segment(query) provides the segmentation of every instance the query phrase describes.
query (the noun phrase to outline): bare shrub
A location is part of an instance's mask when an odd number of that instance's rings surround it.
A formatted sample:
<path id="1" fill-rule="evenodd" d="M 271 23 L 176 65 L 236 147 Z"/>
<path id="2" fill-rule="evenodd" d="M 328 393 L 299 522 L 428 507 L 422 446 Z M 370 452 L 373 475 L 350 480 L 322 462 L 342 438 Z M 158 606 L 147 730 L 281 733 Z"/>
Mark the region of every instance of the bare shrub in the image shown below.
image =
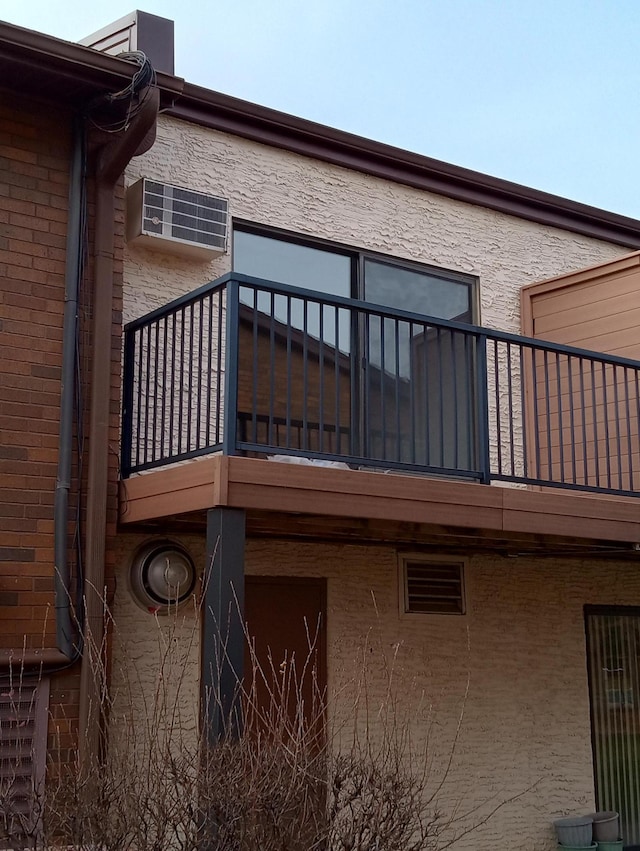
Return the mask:
<path id="1" fill-rule="evenodd" d="M 241 735 L 232 728 L 212 739 L 205 722 L 191 734 L 186 723 L 184 658 L 192 643 L 199 644 L 198 612 L 186 631 L 179 611 L 156 619 L 160 660 L 152 693 L 143 688 L 135 662 L 123 647 L 111 690 L 107 691 L 105 666 L 96 671 L 103 700 L 102 715 L 108 723 L 103 751 L 89 765 L 65 764 L 52 753 L 46 788 L 32 788 L 30 818 L 18 818 L 12 810 L 11 784 L 0 785 L 0 840 L 3 847 L 42 849 L 65 845 L 87 851 L 356 851 L 439 851 L 488 820 L 496 810 L 522 793 L 492 801 L 475 813 L 459 815 L 459 805 L 443 813 L 439 795 L 451 770 L 464 713 L 468 684 L 446 757 L 434 769 L 430 746 L 431 709 L 396 687 L 397 649 L 388 657 L 381 644 L 367 637 L 359 671 L 330 698 L 344 708 L 337 717 L 318 686 L 313 665 L 316 637 L 310 633 L 308 659 L 281 665 L 271 660 L 264 670 L 249 642 L 250 670 L 236 696 L 246 721 Z M 386 689 L 370 689 L 366 672 L 375 653 L 376 670 L 383 672 Z M 303 678 L 313 678 L 313 699 L 304 701 Z M 221 711 L 220 697 L 213 695 L 213 710 Z"/>

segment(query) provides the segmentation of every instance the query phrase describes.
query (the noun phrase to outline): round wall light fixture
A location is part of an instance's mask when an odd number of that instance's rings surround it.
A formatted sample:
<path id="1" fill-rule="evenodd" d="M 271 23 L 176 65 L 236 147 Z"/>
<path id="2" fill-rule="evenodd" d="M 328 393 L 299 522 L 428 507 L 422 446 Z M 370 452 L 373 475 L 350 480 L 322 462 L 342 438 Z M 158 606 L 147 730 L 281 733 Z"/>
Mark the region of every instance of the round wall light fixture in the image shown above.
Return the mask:
<path id="1" fill-rule="evenodd" d="M 170 540 L 163 539 L 150 542 L 144 545 L 134 554 L 130 571 L 130 588 L 135 601 L 144 609 L 152 613 L 164 613 L 185 603 L 194 592 L 196 581 L 196 570 L 193 560 L 188 552 L 182 545 Z"/>

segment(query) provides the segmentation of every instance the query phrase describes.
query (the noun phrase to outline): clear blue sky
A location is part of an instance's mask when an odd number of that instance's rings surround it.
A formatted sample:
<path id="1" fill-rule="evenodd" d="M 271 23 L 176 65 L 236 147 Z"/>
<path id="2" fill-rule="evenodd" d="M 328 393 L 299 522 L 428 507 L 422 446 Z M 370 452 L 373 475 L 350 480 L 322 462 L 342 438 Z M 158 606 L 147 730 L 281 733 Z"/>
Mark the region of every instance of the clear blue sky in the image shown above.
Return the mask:
<path id="1" fill-rule="evenodd" d="M 640 111 L 640 0 L 269 0 L 140 0 L 143 10 L 174 19 L 176 31 L 176 73 L 197 84 L 440 159 L 640 219 L 639 167 Z M 134 0 L 89 3 L 83 0 L 0 0 L 0 19 L 74 41 L 134 9 Z"/>

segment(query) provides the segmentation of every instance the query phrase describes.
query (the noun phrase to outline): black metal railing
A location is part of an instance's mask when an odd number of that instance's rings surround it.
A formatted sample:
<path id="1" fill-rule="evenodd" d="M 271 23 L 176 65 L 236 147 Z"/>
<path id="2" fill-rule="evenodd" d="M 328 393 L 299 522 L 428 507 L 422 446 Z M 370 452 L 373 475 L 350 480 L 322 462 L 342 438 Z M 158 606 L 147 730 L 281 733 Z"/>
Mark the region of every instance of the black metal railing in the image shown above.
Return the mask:
<path id="1" fill-rule="evenodd" d="M 481 481 L 500 480 L 630 495 L 640 492 L 640 362 L 583 350 L 272 283 L 232 273 L 129 324 L 126 328 L 122 465 L 123 475 L 218 451 L 230 454 L 283 454 L 366 467 L 438 474 Z"/>

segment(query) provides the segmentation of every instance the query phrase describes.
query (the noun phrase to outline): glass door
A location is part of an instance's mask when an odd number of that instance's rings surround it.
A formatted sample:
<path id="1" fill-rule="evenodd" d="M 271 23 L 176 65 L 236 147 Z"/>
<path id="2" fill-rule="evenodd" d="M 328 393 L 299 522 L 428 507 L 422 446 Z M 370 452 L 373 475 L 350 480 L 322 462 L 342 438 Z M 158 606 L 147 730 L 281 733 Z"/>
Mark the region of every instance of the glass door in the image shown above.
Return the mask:
<path id="1" fill-rule="evenodd" d="M 250 293 L 240 314 L 241 350 L 239 394 L 239 439 L 246 444 L 259 444 L 339 456 L 344 455 L 390 464 L 470 471 L 476 467 L 474 364 L 474 339 L 459 331 L 436 328 L 422 316 L 473 322 L 473 278 L 315 242 L 306 243 L 244 225 L 234 231 L 234 270 L 264 280 L 309 290 L 309 298 Z M 417 314 L 415 321 L 380 315 L 374 308 L 369 311 L 320 304 L 323 295 L 359 298 L 373 305 Z M 263 425 L 270 434 L 259 437 Z"/>
<path id="2" fill-rule="evenodd" d="M 363 346 L 366 369 L 363 393 L 368 409 L 365 419 L 367 454 L 373 458 L 384 458 L 393 452 L 397 461 L 448 470 L 473 470 L 475 465 L 474 341 L 461 332 L 438 328 L 425 322 L 396 321 L 371 319 L 365 329 Z M 364 293 L 366 301 L 425 316 L 471 323 L 473 318 L 472 282 L 366 257 L 364 261 Z"/>
<path id="3" fill-rule="evenodd" d="M 352 454 L 353 356 L 353 318 L 350 309 L 321 304 L 322 296 L 352 296 L 355 263 L 352 255 L 237 229 L 234 233 L 234 270 L 266 281 L 298 287 L 310 292 L 308 298 L 255 293 L 247 288 L 243 292 L 240 314 L 240 346 L 238 416 L 239 440 L 246 444 L 339 456 Z"/>
<path id="4" fill-rule="evenodd" d="M 628 608 L 610 608 L 602 609 L 587 607 L 586 621 L 592 738 L 597 808 L 601 810 L 619 812 L 622 837 L 626 848 L 640 845 L 640 610 Z"/>

